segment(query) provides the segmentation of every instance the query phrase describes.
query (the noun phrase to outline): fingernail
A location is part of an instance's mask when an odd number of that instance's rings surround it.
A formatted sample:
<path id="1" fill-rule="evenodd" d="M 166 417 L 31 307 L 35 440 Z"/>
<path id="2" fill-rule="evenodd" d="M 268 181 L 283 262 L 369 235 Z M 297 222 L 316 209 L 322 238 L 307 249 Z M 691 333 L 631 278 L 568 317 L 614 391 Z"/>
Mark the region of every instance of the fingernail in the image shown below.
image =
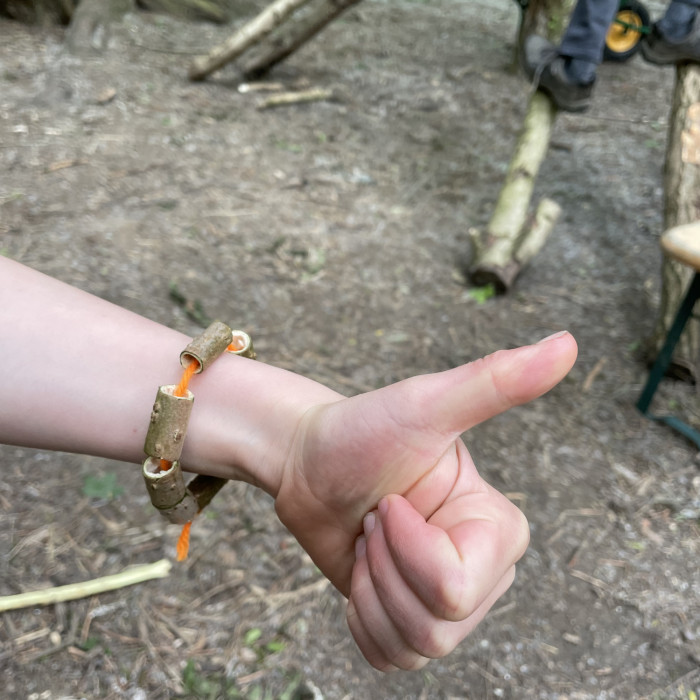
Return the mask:
<path id="1" fill-rule="evenodd" d="M 382 517 L 383 517 L 387 514 L 389 506 L 388 505 L 388 499 L 386 498 L 382 498 L 379 502 L 377 508 L 377 509 Z"/>
<path id="2" fill-rule="evenodd" d="M 365 536 L 369 536 L 373 530 L 375 526 L 375 521 L 376 517 L 374 512 L 370 512 L 365 515 L 363 522 L 363 527 Z"/>
<path id="3" fill-rule="evenodd" d="M 563 336 L 569 333 L 567 332 L 569 331 L 559 331 L 540 340 L 537 344 L 546 342 Z"/>
<path id="4" fill-rule="evenodd" d="M 355 555 L 356 559 L 362 558 L 366 553 L 366 538 L 361 535 L 356 538 L 355 544 Z"/>

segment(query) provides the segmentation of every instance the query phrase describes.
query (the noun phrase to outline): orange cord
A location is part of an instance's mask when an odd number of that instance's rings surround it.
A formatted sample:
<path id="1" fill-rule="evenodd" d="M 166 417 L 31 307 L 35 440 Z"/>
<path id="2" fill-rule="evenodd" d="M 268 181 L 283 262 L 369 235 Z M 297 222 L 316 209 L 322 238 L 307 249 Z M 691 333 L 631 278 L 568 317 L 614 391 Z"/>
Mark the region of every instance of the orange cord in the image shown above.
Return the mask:
<path id="1" fill-rule="evenodd" d="M 188 521 L 183 527 L 177 542 L 176 548 L 177 558 L 178 562 L 184 561 L 188 555 L 190 539 L 190 533 L 192 521 Z M 197 361 L 193 360 L 184 370 L 181 380 L 172 393 L 178 397 L 184 397 L 187 393 L 189 383 L 199 366 Z M 160 459 L 160 471 L 167 471 L 172 465 L 171 461 Z M 226 349 L 233 352 L 235 352 L 241 348 L 236 347 L 235 343 L 231 343 Z"/>
<path id="2" fill-rule="evenodd" d="M 182 530 L 177 542 L 176 549 L 178 562 L 184 561 L 188 555 L 190 536 L 190 532 L 192 521 L 190 521 L 183 526 Z"/>
<path id="3" fill-rule="evenodd" d="M 181 380 L 172 393 L 178 397 L 184 397 L 187 393 L 189 383 L 200 364 L 196 361 L 192 361 L 184 370 Z M 190 531 L 192 520 L 184 525 L 178 540 L 176 548 L 178 562 L 183 561 L 187 558 L 189 547 Z M 172 462 L 161 458 L 160 463 L 160 471 L 166 471 L 172 466 Z"/>
<path id="4" fill-rule="evenodd" d="M 189 382 L 199 367 L 199 363 L 195 360 L 190 363 L 185 369 L 179 384 L 176 387 L 173 394 L 178 397 L 184 397 L 187 393 Z"/>
<path id="5" fill-rule="evenodd" d="M 184 397 L 187 393 L 189 382 L 200 364 L 196 361 L 192 361 L 184 371 L 180 382 L 173 391 L 173 395 L 179 397 Z M 164 459 L 160 459 L 159 467 L 161 471 L 167 471 L 172 466 L 172 462 Z"/>

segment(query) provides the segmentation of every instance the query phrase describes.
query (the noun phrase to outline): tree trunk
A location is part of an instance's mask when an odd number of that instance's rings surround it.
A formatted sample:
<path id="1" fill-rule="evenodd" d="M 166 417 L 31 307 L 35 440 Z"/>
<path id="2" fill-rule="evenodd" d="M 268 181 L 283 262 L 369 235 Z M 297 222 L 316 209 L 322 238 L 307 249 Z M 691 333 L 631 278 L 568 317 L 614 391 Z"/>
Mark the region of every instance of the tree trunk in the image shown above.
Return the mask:
<path id="1" fill-rule="evenodd" d="M 562 37 L 575 2 L 575 0 L 531 0 L 526 2 L 522 15 L 518 33 L 517 42 L 518 47 L 522 46 L 526 37 L 532 34 L 537 34 L 547 38 L 554 43 L 558 43 Z"/>
<path id="2" fill-rule="evenodd" d="M 328 24 L 353 5 L 357 4 L 361 0 L 323 0 L 322 4 L 309 13 L 303 20 L 296 23 L 287 31 L 271 40 L 270 46 L 262 47 L 256 56 L 249 61 L 243 70 L 244 76 L 250 80 L 261 77 L 276 65 L 285 59 L 316 35 Z"/>
<path id="3" fill-rule="evenodd" d="M 664 194 L 664 229 L 700 220 L 700 119 L 700 66 L 693 64 L 678 65 L 671 111 L 665 165 Z M 662 264 L 662 287 L 659 316 L 656 325 L 649 342 L 649 353 L 651 357 L 656 355 L 669 329 L 693 274 L 690 268 L 665 257 Z M 685 379 L 698 380 L 700 370 L 700 323 L 697 319 L 691 318 L 676 348 L 671 364 L 670 372 Z"/>
<path id="4" fill-rule="evenodd" d="M 80 0 L 72 16 L 65 38 L 65 43 L 69 50 L 75 53 L 93 53 L 102 51 L 107 45 L 110 22 L 120 17 L 135 7 L 135 0 Z"/>
<path id="5" fill-rule="evenodd" d="M 68 25 L 78 0 L 0 0 L 0 16 L 6 16 L 23 23 L 32 25 L 49 26 L 57 24 Z"/>
<path id="6" fill-rule="evenodd" d="M 524 265 L 541 249 L 558 216 L 558 206 L 548 203 L 544 214 L 539 210 L 533 220 L 530 214 L 532 193 L 539 169 L 546 155 L 557 110 L 550 98 L 541 92 L 534 92 L 530 99 L 520 135 L 510 165 L 491 218 L 485 231 L 475 233 L 472 237 L 474 254 L 470 274 L 472 282 L 477 285 L 493 284 L 499 293 L 507 291 Z M 518 37 L 518 54 L 526 36 L 536 32 L 556 43 L 560 40 L 573 4 L 572 0 L 531 0 L 524 9 Z"/>

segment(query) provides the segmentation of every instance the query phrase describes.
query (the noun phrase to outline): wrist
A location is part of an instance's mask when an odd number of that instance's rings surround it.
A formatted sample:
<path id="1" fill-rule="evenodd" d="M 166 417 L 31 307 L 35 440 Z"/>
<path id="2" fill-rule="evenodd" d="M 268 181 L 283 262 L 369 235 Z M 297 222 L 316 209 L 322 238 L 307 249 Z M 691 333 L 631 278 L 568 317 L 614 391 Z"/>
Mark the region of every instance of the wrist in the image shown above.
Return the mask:
<path id="1" fill-rule="evenodd" d="M 195 399 L 181 460 L 184 469 L 229 479 L 241 480 L 259 486 L 274 498 L 277 494 L 301 418 L 313 405 L 335 402 L 343 396 L 310 379 L 263 363 L 232 355 L 224 355 L 205 372 L 195 378 L 191 386 Z"/>

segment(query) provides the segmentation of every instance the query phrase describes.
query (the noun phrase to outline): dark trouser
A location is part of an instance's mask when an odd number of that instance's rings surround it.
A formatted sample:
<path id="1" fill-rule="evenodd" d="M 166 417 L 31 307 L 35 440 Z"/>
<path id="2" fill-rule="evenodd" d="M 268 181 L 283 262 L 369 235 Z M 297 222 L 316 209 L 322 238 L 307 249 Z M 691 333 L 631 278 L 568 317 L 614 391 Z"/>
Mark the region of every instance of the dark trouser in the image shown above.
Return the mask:
<path id="1" fill-rule="evenodd" d="M 601 62 L 607 33 L 619 5 L 619 0 L 578 0 L 571 17 L 570 22 L 560 46 L 559 53 L 568 58 L 578 59 L 596 65 Z M 683 25 L 688 23 L 700 6 L 700 0 L 672 0 L 668 7 L 664 16 L 659 22 L 659 29 L 670 37 L 673 33 L 677 34 L 674 39 L 680 37 L 674 30 L 677 26 L 681 26 L 680 34 L 682 37 Z"/>
<path id="2" fill-rule="evenodd" d="M 560 54 L 566 57 L 583 60 L 598 65 L 602 59 L 606 35 L 619 6 L 619 0 L 578 0 L 571 16 L 569 24 L 559 49 Z"/>

